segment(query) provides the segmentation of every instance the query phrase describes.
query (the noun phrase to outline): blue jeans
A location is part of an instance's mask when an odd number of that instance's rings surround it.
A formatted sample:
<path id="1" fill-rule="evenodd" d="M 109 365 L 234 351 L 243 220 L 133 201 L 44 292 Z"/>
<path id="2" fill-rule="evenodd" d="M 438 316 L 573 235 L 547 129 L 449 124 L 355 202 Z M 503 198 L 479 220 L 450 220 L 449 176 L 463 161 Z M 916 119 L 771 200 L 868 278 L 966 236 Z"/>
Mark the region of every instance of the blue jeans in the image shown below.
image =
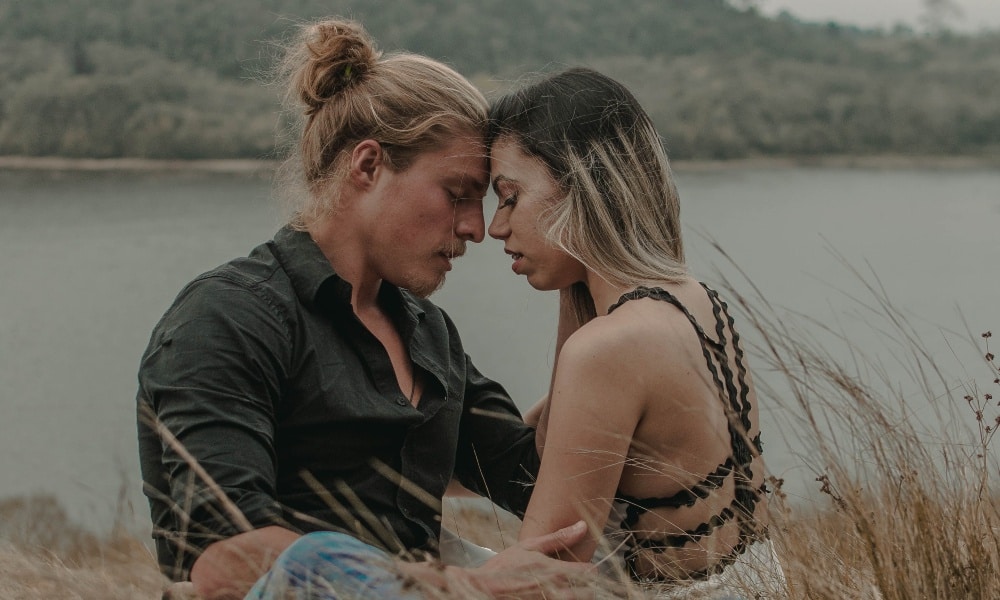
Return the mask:
<path id="1" fill-rule="evenodd" d="M 333 532 L 315 532 L 301 537 L 283 552 L 269 571 L 258 581 L 247 595 L 245 600 L 344 600 L 390 598 L 417 600 L 422 596 L 414 589 L 406 585 L 395 569 L 393 557 L 383 551 L 345 534 Z"/>

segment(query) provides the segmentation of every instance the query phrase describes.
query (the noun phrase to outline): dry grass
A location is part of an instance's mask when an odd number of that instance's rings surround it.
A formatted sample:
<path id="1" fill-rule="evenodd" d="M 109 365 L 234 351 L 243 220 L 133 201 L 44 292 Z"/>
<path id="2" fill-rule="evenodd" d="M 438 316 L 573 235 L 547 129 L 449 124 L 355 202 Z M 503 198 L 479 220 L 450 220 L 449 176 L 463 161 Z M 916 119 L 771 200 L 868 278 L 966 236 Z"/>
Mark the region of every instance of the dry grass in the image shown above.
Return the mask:
<path id="1" fill-rule="evenodd" d="M 744 331 L 754 330 L 759 340 L 752 352 L 755 370 L 778 374 L 779 384 L 769 387 L 758 378 L 758 395 L 782 410 L 784 431 L 795 431 L 806 449 L 801 462 L 815 474 L 820 495 L 812 501 L 789 501 L 776 478 L 771 529 L 788 578 L 788 596 L 794 600 L 888 599 L 994 599 L 1000 589 L 1000 512 L 992 481 L 998 469 L 991 444 L 1000 419 L 993 393 L 1000 392 L 1000 372 L 990 348 L 991 334 L 968 336 L 978 349 L 981 363 L 963 365 L 970 374 L 962 381 L 949 380 L 936 365 L 903 316 L 884 299 L 877 286 L 870 286 L 879 325 L 896 343 L 896 361 L 907 366 L 908 386 L 894 382 L 864 353 L 842 340 L 851 351 L 849 361 L 836 360 L 826 348 L 789 325 L 790 319 L 757 297 L 751 302 L 730 288 L 726 294 L 742 307 Z M 114 533 L 100 539 L 73 526 L 51 498 L 0 501 L 0 600 L 47 598 L 158 598 L 163 582 L 146 547 L 134 538 Z M 500 548 L 514 543 L 518 523 L 514 517 L 469 502 L 445 502 L 444 524 L 480 545 Z M 918 418 L 911 409 L 915 394 L 934 408 L 930 417 Z M 622 596 L 644 597 L 638 588 L 617 585 Z"/>
<path id="2" fill-rule="evenodd" d="M 748 301 L 729 286 L 729 296 L 736 299 L 758 338 L 754 368 L 775 374 L 776 386 L 759 385 L 758 393 L 784 414 L 783 430 L 794 432 L 803 451 L 802 462 L 814 473 L 820 497 L 815 503 L 792 505 L 779 489 L 774 506 L 775 532 L 793 599 L 875 598 L 884 600 L 997 598 L 1000 587 L 1000 513 L 992 483 L 998 467 L 991 443 L 1000 423 L 1000 413 L 991 391 L 1000 391 L 1000 373 L 990 348 L 991 332 L 961 337 L 979 352 L 979 359 L 962 365 L 963 379 L 954 379 L 941 370 L 905 314 L 891 303 L 875 277 L 868 278 L 851 269 L 865 288 L 867 301 L 858 302 L 865 323 L 879 332 L 893 368 L 868 348 L 861 348 L 838 332 L 814 322 L 804 329 L 802 317 L 780 313 L 759 296 Z"/>
<path id="3" fill-rule="evenodd" d="M 47 600 L 51 599 L 108 600 L 159 599 L 164 582 L 148 549 L 134 537 L 116 530 L 103 537 L 95 535 L 72 523 L 56 500 L 46 495 L 0 500 L 0 600 Z"/>

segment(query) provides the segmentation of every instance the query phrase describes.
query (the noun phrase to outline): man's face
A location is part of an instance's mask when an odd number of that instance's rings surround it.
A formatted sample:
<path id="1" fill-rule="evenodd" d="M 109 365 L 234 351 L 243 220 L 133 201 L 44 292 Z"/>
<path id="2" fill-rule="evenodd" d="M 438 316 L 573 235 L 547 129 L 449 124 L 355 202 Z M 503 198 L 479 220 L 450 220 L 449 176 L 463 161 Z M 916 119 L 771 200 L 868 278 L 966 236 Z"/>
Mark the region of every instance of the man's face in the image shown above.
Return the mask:
<path id="1" fill-rule="evenodd" d="M 369 216 L 368 263 L 383 279 L 424 298 L 441 287 L 454 259 L 464 254 L 466 242 L 481 242 L 484 236 L 483 200 L 488 186 L 487 158 L 483 141 L 479 136 L 457 136 L 443 148 L 422 153 L 406 170 L 395 172 L 387 169 L 379 180 Z"/>

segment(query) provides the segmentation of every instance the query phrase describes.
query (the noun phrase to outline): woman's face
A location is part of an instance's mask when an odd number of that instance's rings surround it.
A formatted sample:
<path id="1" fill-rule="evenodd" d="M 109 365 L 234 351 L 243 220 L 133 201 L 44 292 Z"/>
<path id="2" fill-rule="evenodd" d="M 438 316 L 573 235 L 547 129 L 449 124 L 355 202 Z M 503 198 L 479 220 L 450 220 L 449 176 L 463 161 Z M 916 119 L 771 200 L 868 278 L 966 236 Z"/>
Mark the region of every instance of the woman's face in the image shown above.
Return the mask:
<path id="1" fill-rule="evenodd" d="M 519 275 L 524 275 L 533 287 L 540 290 L 553 290 L 562 289 L 585 279 L 586 271 L 581 263 L 545 239 L 542 217 L 547 209 L 562 200 L 563 194 L 546 166 L 540 160 L 526 154 L 517 142 L 508 137 L 501 137 L 494 143 L 491 153 L 491 177 L 493 188 L 499 200 L 498 207 L 488 230 L 492 237 L 505 242 L 505 252 L 513 258 L 512 270 Z"/>

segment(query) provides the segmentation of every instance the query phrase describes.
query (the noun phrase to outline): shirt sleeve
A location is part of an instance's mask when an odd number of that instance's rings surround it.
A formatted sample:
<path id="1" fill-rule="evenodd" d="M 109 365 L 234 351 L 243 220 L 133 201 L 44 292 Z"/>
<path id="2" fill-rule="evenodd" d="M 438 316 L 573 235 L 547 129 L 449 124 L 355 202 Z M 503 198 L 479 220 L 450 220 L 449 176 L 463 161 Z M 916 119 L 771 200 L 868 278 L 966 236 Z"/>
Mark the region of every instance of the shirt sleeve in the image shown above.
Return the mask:
<path id="1" fill-rule="evenodd" d="M 466 354 L 466 370 L 465 403 L 459 437 L 456 475 L 460 482 L 469 489 L 489 498 L 497 504 L 522 518 L 526 509 L 540 461 L 535 444 L 535 429 L 525 424 L 518 410 L 502 386 L 482 375 Z"/>
<path id="2" fill-rule="evenodd" d="M 170 435 L 160 435 L 162 456 L 145 458 L 160 461 L 161 493 L 170 497 L 162 499 L 172 507 L 175 529 L 171 534 L 189 556 L 195 556 L 212 542 L 239 534 L 248 522 L 254 528 L 280 523 L 281 510 L 276 502 L 275 412 L 291 349 L 289 329 L 271 305 L 245 286 L 219 276 L 194 281 L 181 295 L 156 328 L 140 367 L 140 400 L 146 404 L 145 426 L 166 428 Z M 192 465 L 193 459 L 212 480 L 208 482 Z M 244 522 L 233 514 L 232 505 L 243 515 Z"/>

